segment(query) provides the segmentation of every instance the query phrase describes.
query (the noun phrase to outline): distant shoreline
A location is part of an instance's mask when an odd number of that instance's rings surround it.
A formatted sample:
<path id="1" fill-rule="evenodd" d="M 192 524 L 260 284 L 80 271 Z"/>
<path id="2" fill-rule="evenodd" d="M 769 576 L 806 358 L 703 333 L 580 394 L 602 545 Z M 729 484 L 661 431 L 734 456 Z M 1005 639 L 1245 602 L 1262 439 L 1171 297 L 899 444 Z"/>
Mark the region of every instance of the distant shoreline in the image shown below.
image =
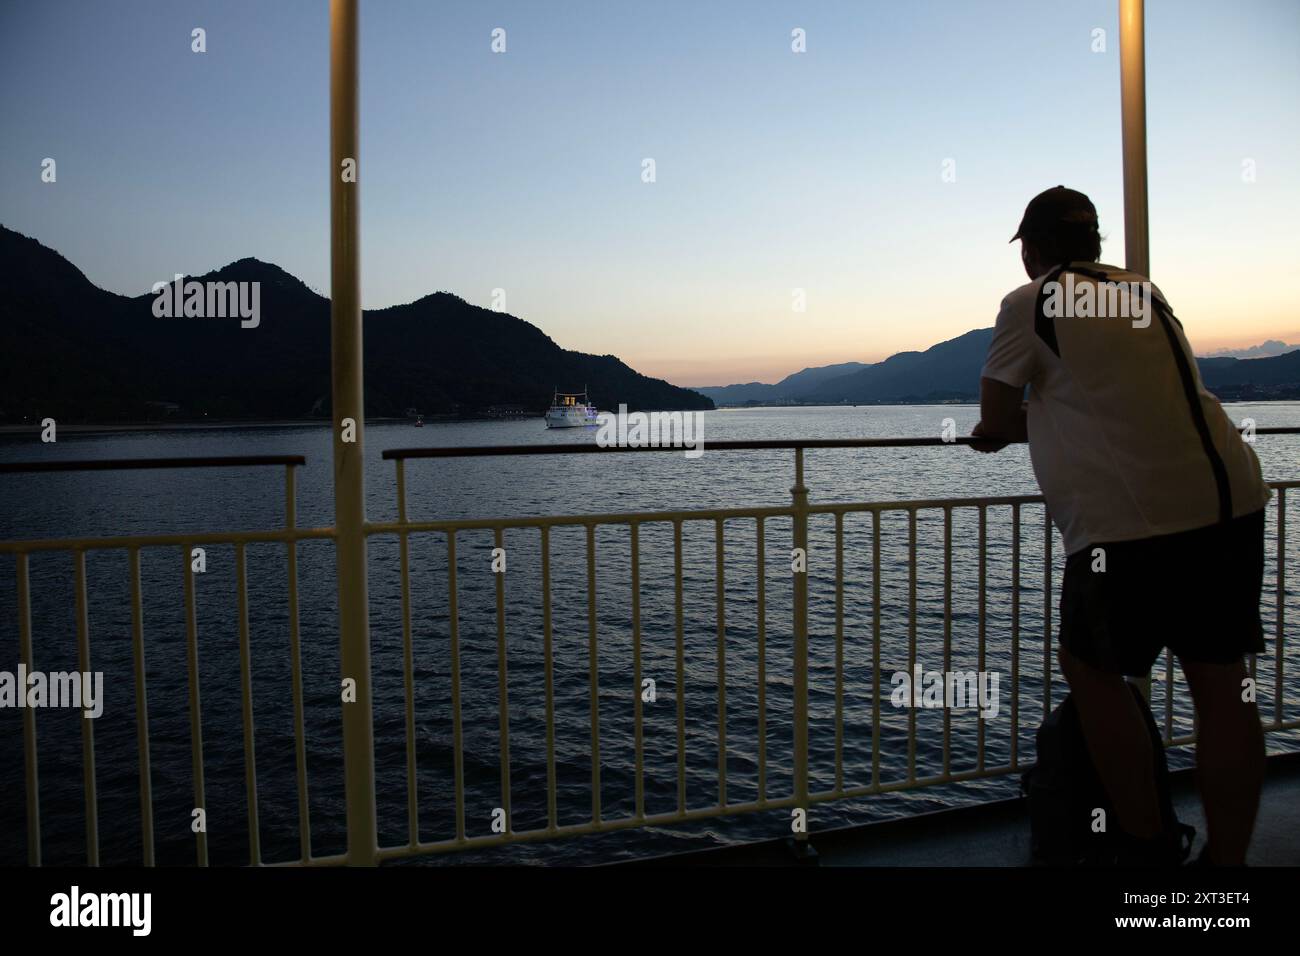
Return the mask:
<path id="1" fill-rule="evenodd" d="M 138 432 L 172 432 L 291 428 L 328 428 L 331 422 L 327 419 L 243 420 L 208 422 L 59 423 L 57 427 L 61 434 L 104 434 Z M 831 409 L 897 407 L 947 407 L 978 406 L 978 399 L 944 401 L 910 402 L 835 403 L 830 404 L 781 403 L 718 405 L 715 411 L 738 411 L 782 408 Z M 504 418 L 471 418 L 450 415 L 446 416 L 424 416 L 425 425 L 456 423 L 526 420 L 530 418 L 542 419 L 542 415 Z M 38 424 L 0 425 L 0 436 L 39 434 L 42 427 Z M 1220 400 L 1223 405 L 1258 404 L 1278 405 L 1300 404 L 1297 399 L 1249 400 Z M 366 425 L 413 424 L 410 419 L 397 417 L 377 417 L 364 420 Z"/>
<path id="2" fill-rule="evenodd" d="M 111 433 L 141 431 L 198 431 L 264 428 L 328 428 L 331 424 L 328 419 L 296 420 L 197 422 L 135 422 L 113 423 L 57 423 L 59 433 L 75 434 Z M 0 435 L 16 435 L 38 433 L 42 430 L 39 424 L 0 425 Z M 409 420 L 402 418 L 378 418 L 365 420 L 367 424 L 383 424 L 404 423 Z"/>
<path id="3" fill-rule="evenodd" d="M 146 431 L 153 432 L 174 432 L 247 429 L 304 428 L 330 428 L 330 419 L 318 418 L 314 419 L 298 419 L 195 421 L 146 421 L 89 423 L 57 422 L 58 432 L 68 434 L 86 434 Z M 516 416 L 495 418 L 467 417 L 448 414 L 422 416 L 425 425 L 448 423 L 521 420 Z M 41 430 L 40 424 L 0 424 L 0 436 L 11 435 L 38 434 Z M 413 420 L 405 417 L 372 417 L 364 419 L 366 425 L 408 424 L 415 428 Z M 543 416 L 539 415 L 521 417 L 541 420 Z"/>
<path id="4" fill-rule="evenodd" d="M 774 402 L 723 404 L 716 404 L 715 409 L 720 411 L 749 410 L 772 408 L 833 408 L 838 409 L 853 408 L 896 407 L 944 407 L 979 406 L 979 398 L 972 397 L 958 400 L 904 401 L 845 403 L 828 403 Z M 1220 398 L 1220 403 L 1224 405 L 1249 404 L 1275 404 L 1279 405 L 1300 404 L 1300 399 L 1294 398 L 1264 399 Z"/>

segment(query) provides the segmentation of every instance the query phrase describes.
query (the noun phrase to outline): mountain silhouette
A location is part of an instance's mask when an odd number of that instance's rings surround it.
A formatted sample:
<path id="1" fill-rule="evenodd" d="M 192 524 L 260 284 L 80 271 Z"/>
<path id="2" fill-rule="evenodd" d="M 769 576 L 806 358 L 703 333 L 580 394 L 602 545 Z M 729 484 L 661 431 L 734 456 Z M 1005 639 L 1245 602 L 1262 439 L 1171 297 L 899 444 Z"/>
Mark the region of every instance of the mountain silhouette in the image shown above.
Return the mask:
<path id="1" fill-rule="evenodd" d="M 974 330 L 920 352 L 900 352 L 876 364 L 860 365 L 856 370 L 841 374 L 844 364 L 805 370 L 776 384 L 753 383 L 718 387 L 703 387 L 698 390 L 719 404 L 772 403 L 825 404 L 870 404 L 978 401 L 980 376 L 993 328 Z M 1222 400 L 1300 399 L 1300 349 L 1273 357 L 1240 359 L 1231 357 L 1198 358 L 1203 383 Z"/>
<path id="2" fill-rule="evenodd" d="M 52 416 L 61 422 L 141 421 L 166 416 L 183 420 L 259 420 L 327 417 L 330 413 L 330 301 L 275 265 L 249 257 L 185 282 L 260 282 L 259 324 L 243 328 L 239 318 L 159 317 L 154 314 L 155 294 L 126 297 L 98 288 L 62 256 L 33 239 L 0 226 L 0 421 L 23 422 Z M 555 390 L 572 391 L 588 387 L 594 403 L 607 410 L 624 403 L 632 410 L 692 410 L 713 408 L 713 402 L 697 392 L 642 375 L 612 355 L 593 355 L 563 349 L 536 327 L 518 317 L 474 306 L 444 291 L 407 304 L 364 312 L 366 415 L 399 417 L 407 409 L 477 418 L 493 405 L 516 405 L 540 416 Z"/>
<path id="3" fill-rule="evenodd" d="M 815 387 L 831 379 L 866 368 L 866 363 L 848 362 L 828 366 L 807 368 L 788 376 L 774 385 L 755 382 L 723 386 L 702 387 L 697 390 L 719 403 L 738 404 L 754 401 L 780 401 L 798 395 L 810 394 Z"/>

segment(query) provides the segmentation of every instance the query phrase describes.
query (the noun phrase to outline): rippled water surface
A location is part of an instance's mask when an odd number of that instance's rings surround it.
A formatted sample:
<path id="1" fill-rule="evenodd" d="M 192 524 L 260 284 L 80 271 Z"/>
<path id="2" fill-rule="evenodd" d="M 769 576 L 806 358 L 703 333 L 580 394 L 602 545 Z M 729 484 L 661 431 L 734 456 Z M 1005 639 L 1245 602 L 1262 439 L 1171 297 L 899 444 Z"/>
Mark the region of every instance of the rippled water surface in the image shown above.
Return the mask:
<path id="1" fill-rule="evenodd" d="M 954 771 L 1032 758 L 1032 733 L 1044 711 L 1044 539 L 1042 506 L 1024 505 L 1015 547 L 1011 506 L 990 506 L 984 515 L 982 591 L 978 508 L 925 508 L 883 514 L 877 530 L 869 513 L 812 516 L 809 533 L 810 761 L 813 792 Z M 647 520 L 637 529 L 642 678 L 654 681 L 654 700 L 643 704 L 643 789 L 647 814 L 676 810 L 680 759 L 688 809 L 717 805 L 723 775 L 729 804 L 760 797 L 760 752 L 765 752 L 764 792 L 775 800 L 791 793 L 791 522 L 776 515 L 764 520 L 761 566 L 757 521 L 738 517 L 719 523 L 683 521 L 680 672 L 672 522 Z M 692 461 L 679 453 L 419 460 L 406 465 L 408 513 L 415 520 L 790 506 L 793 453 L 708 451 L 710 440 L 938 435 L 946 416 L 965 434 L 978 416 L 970 405 L 716 411 L 705 414 L 705 455 Z M 592 645 L 596 650 L 600 814 L 610 821 L 636 812 L 632 558 L 629 527 L 616 524 L 588 532 L 580 525 L 550 533 L 555 812 L 560 826 L 590 821 L 593 812 Z M 0 539 L 221 531 L 281 527 L 284 519 L 283 471 L 274 468 L 0 475 Z M 192 862 L 193 775 L 183 592 L 185 557 L 174 546 L 141 551 L 154 819 L 160 863 Z M 213 863 L 246 863 L 249 849 L 234 547 L 215 544 L 195 582 L 207 819 Z M 111 549 L 87 555 L 91 661 L 106 676 L 105 714 L 93 723 L 102 861 L 136 863 L 142 851 L 128 553 Z M 246 550 L 259 831 L 266 860 L 299 855 L 285 545 L 251 543 Z M 457 819 L 447 536 L 413 533 L 409 545 L 417 799 L 422 841 L 454 836 Z M 503 807 L 497 593 L 490 529 L 456 534 L 456 570 L 466 834 L 489 834 L 494 809 Z M 515 830 L 547 826 L 547 688 L 540 532 L 507 530 L 503 592 L 511 815 Z M 805 476 L 812 504 L 1036 494 L 1024 446 L 988 456 L 955 447 L 808 451 Z M 297 548 L 312 852 L 339 853 L 344 845 L 333 544 L 308 540 Z M 66 435 L 54 445 L 10 438 L 0 441 L 0 460 L 302 454 L 297 501 L 300 526 L 332 524 L 330 435 L 323 426 Z M 394 534 L 370 538 L 369 575 L 381 844 L 407 842 L 407 776 L 400 550 Z M 789 811 L 774 810 L 691 824 L 512 847 L 471 856 L 475 861 L 594 862 L 788 834 Z M 37 717 L 45 862 L 77 862 L 86 853 L 82 720 L 68 711 L 42 710 Z M 546 432 L 539 419 L 513 422 L 370 426 L 366 434 L 368 515 L 373 522 L 397 518 L 394 465 L 379 458 L 386 447 L 595 441 L 592 431 Z M 34 554 L 30 560 L 35 667 L 51 672 L 77 668 L 75 578 L 69 553 Z M 981 723 L 974 712 L 910 711 L 890 705 L 890 677 L 916 660 L 929 671 L 943 668 L 946 648 L 951 668 L 998 675 L 999 711 Z M 812 829 L 862 822 L 1012 793 L 1013 777 L 813 805 Z M 26 856 L 21 713 L 0 709 L 0 862 L 21 862 Z M 1273 636 L 1277 605 L 1275 502 L 1271 509 L 1263 607 L 1270 645 L 1257 664 L 1265 719 L 1277 702 Z M 14 558 L 0 559 L 0 669 L 16 669 L 18 645 Z M 1300 476 L 1300 440 L 1261 435 L 1256 447 L 1270 480 Z M 1293 504 L 1286 565 L 1287 632 L 1300 620 L 1300 537 Z M 1300 425 L 1300 404 L 1230 405 L 1229 412 L 1264 425 Z M 1300 695 L 1300 652 L 1290 639 L 1281 691 L 1292 718 Z M 1181 679 L 1176 676 L 1174 729 L 1191 728 Z M 1059 582 L 1060 540 L 1053 535 L 1050 567 Z M 1165 693 L 1158 681 L 1152 699 L 1163 720 Z M 678 748 L 678 701 L 684 717 L 684 750 Z M 872 748 L 875 709 L 881 718 L 878 748 Z M 719 709 L 719 673 L 725 678 L 725 709 Z"/>

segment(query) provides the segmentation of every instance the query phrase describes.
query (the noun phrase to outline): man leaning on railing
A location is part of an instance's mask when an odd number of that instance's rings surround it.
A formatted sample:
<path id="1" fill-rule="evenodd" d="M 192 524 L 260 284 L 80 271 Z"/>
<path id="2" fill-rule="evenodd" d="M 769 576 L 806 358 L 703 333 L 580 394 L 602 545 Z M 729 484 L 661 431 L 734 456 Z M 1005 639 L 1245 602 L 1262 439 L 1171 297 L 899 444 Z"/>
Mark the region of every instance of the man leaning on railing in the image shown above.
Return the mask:
<path id="1" fill-rule="evenodd" d="M 1188 682 L 1198 718 L 1197 768 L 1209 839 L 1199 864 L 1243 865 L 1258 807 L 1264 767 L 1264 739 L 1253 695 L 1242 694 L 1247 675 L 1244 655 L 1264 650 L 1259 606 L 1263 567 L 1263 516 L 1270 493 L 1254 453 L 1217 401 L 1203 386 L 1191 348 L 1164 297 L 1147 278 L 1101 262 L 1096 210 L 1084 194 L 1057 186 L 1030 201 L 1016 235 L 1029 281 L 1003 299 L 981 379 L 981 419 L 973 431 L 976 451 L 993 452 L 1027 437 L 1035 475 L 1068 552 L 1061 591 L 1058 659 L 1078 709 L 1090 754 L 1119 818 L 1115 858 L 1120 864 L 1173 863 L 1179 859 L 1176 834 L 1166 833 L 1158 805 L 1152 745 L 1139 705 L 1122 678 L 1145 676 L 1165 646 L 1177 656 Z"/>

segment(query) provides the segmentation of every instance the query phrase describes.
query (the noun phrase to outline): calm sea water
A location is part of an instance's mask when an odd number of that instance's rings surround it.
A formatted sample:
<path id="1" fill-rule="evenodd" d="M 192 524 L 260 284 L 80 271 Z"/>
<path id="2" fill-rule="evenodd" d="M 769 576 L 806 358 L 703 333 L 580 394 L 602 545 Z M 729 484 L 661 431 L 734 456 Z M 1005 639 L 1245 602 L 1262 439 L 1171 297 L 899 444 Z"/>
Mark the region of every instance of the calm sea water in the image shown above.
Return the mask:
<path id="1" fill-rule="evenodd" d="M 836 616 L 836 519 L 817 515 L 809 527 L 811 790 L 871 783 L 874 762 L 884 783 L 938 772 L 944 766 L 943 712 L 895 709 L 887 698 L 892 674 L 908 667 L 910 641 L 927 671 L 944 666 L 943 511 L 917 513 L 916 616 L 911 616 L 907 514 L 887 514 L 880 523 L 880 567 L 873 567 L 871 515 L 846 515 L 842 531 L 842 618 Z M 706 414 L 702 459 L 675 454 L 416 460 L 407 465 L 408 511 L 414 520 L 789 505 L 792 452 L 709 452 L 709 440 L 937 435 L 946 416 L 965 434 L 978 416 L 971 405 L 717 411 Z M 655 684 L 656 701 L 644 705 L 645 807 L 649 814 L 677 808 L 677 700 L 686 712 L 687 806 L 717 804 L 720 730 L 716 527 L 689 521 L 683 528 L 683 682 L 677 686 L 672 525 L 649 523 L 640 528 L 642 670 Z M 240 469 L 0 476 L 0 539 L 239 530 L 282 526 L 285 517 L 281 469 Z M 758 576 L 765 584 L 766 793 L 775 799 L 791 792 L 791 527 L 787 518 L 766 521 L 761 568 L 755 521 L 739 518 L 724 523 L 722 608 L 727 800 L 733 804 L 758 797 L 759 658 Z M 1021 515 L 1019 682 L 1012 684 L 1011 508 L 988 509 L 983 669 L 999 674 L 1000 712 L 984 723 L 984 765 L 1006 763 L 1014 746 L 1027 762 L 1044 701 L 1044 537 L 1042 507 L 1026 505 Z M 181 551 L 168 548 L 142 551 L 150 745 L 159 862 L 193 862 L 191 757 Z M 105 712 L 94 725 L 102 861 L 137 863 L 141 846 L 128 558 L 120 549 L 87 557 L 92 668 L 106 674 Z M 213 546 L 196 586 L 209 846 L 213 863 L 245 863 L 248 843 L 233 547 Z M 266 860 L 296 857 L 298 836 L 284 545 L 247 548 L 259 826 Z M 416 534 L 410 544 L 418 800 L 423 841 L 455 834 L 447 543 L 443 534 Z M 487 835 L 501 795 L 496 599 L 491 531 L 456 536 L 466 832 Z M 987 456 L 956 448 L 808 451 L 805 478 L 813 503 L 1037 493 L 1025 447 Z M 539 534 L 507 532 L 506 623 L 511 802 L 515 830 L 545 826 L 547 767 Z M 298 549 L 312 843 L 316 855 L 344 849 L 334 561 L 329 542 L 304 542 Z M 551 533 L 557 809 L 560 825 L 591 819 L 592 776 L 586 531 L 573 527 Z M 324 426 L 67 435 L 51 446 L 26 438 L 0 440 L 0 460 L 303 453 L 297 501 L 300 526 L 332 524 L 330 434 Z M 610 820 L 633 812 L 634 775 L 631 554 L 627 527 L 602 527 L 594 534 L 601 815 Z M 393 535 L 370 540 L 369 574 L 381 843 L 406 843 L 406 757 L 399 551 Z M 595 862 L 788 834 L 788 810 L 687 825 L 520 846 L 438 862 Z M 45 861 L 78 862 L 85 852 L 81 718 L 47 709 L 37 714 Z M 394 467 L 379 452 L 392 447 L 594 441 L 590 431 L 547 432 L 539 419 L 512 422 L 370 426 L 366 435 L 368 514 L 372 521 L 396 519 Z M 48 671 L 77 668 L 72 556 L 36 554 L 30 559 L 36 667 Z M 950 648 L 952 669 L 977 670 L 981 661 L 978 512 L 956 508 L 952 522 Z M 812 829 L 864 822 L 1013 793 L 1014 777 L 813 806 Z M 21 716 L 0 709 L 0 864 L 25 860 Z M 0 669 L 16 669 L 18 646 L 13 558 L 0 561 Z M 950 717 L 948 763 L 954 771 L 978 766 L 980 725 L 970 710 Z M 1269 479 L 1300 475 L 1300 439 L 1262 436 L 1256 447 Z M 874 580 L 880 579 L 881 747 L 872 754 Z M 1230 405 L 1230 414 L 1264 426 L 1300 424 L 1300 404 Z M 1287 631 L 1300 621 L 1300 535 L 1293 517 L 1287 548 Z M 1283 696 L 1292 717 L 1300 695 L 1300 649 L 1289 641 Z M 1258 662 L 1263 713 L 1270 718 L 1275 699 L 1272 646 Z M 1276 608 L 1273 522 L 1263 605 L 1270 636 Z M 1191 727 L 1181 679 L 1176 678 L 1175 729 Z M 1052 576 L 1059 583 L 1061 541 L 1053 535 Z M 842 684 L 837 687 L 837 631 L 842 637 Z M 1162 717 L 1165 687 L 1157 682 L 1152 699 Z M 908 729 L 913 718 L 918 736 L 909 765 Z M 842 712 L 842 740 L 837 757 L 837 695 Z"/>

